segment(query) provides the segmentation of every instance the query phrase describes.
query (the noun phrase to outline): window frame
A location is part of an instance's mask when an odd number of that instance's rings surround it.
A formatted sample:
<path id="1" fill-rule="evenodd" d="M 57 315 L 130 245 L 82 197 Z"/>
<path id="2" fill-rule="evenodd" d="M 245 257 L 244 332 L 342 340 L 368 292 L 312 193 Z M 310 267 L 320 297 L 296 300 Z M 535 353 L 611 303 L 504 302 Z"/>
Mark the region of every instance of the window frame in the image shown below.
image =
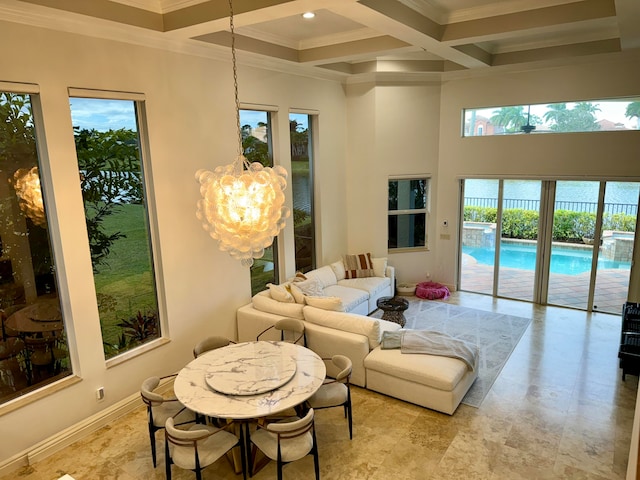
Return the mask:
<path id="1" fill-rule="evenodd" d="M 416 209 L 407 209 L 387 210 L 387 225 L 391 216 L 397 217 L 405 215 L 425 214 L 424 239 L 424 245 L 408 247 L 389 247 L 389 231 L 387 231 L 387 249 L 389 253 L 397 253 L 421 251 L 429 251 L 429 238 L 428 234 L 430 214 L 431 190 L 431 175 L 427 174 L 418 174 L 416 175 L 403 175 L 389 176 L 387 184 L 387 205 L 389 205 L 389 187 L 391 182 L 422 180 L 425 182 L 425 204 L 424 208 Z"/>
<path id="2" fill-rule="evenodd" d="M 156 207 L 156 196 L 154 188 L 152 165 L 149 142 L 148 127 L 146 111 L 146 99 L 144 93 L 88 89 L 84 88 L 68 87 L 68 98 L 70 102 L 73 97 L 77 98 L 133 101 L 137 131 L 140 163 L 141 182 L 143 186 L 144 206 L 146 211 L 149 249 L 150 254 L 158 313 L 158 325 L 160 329 L 158 337 L 107 359 L 105 357 L 105 366 L 109 368 L 119 365 L 131 359 L 144 354 L 169 342 L 170 334 L 166 303 L 166 295 L 160 245 L 160 238 L 158 230 L 158 219 Z M 69 111 L 71 116 L 71 104 L 69 103 Z"/>

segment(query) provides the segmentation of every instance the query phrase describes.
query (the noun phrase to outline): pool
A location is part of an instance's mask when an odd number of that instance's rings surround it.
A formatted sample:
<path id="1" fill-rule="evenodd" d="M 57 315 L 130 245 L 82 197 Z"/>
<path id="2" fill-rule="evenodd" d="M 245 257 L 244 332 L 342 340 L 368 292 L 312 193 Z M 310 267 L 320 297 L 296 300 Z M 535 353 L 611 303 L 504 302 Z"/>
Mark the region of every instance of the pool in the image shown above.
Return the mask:
<path id="1" fill-rule="evenodd" d="M 592 253 L 590 249 L 558 248 L 554 246 L 551 263 L 551 273 L 574 275 L 589 272 L 591 268 Z M 535 269 L 536 251 L 536 245 L 506 243 L 501 243 L 500 267 L 514 268 L 533 271 Z M 461 250 L 476 259 L 479 264 L 494 265 L 494 249 L 482 247 L 465 247 Z M 630 269 L 630 262 L 625 262 L 603 259 L 600 255 L 598 263 L 598 269 Z"/>

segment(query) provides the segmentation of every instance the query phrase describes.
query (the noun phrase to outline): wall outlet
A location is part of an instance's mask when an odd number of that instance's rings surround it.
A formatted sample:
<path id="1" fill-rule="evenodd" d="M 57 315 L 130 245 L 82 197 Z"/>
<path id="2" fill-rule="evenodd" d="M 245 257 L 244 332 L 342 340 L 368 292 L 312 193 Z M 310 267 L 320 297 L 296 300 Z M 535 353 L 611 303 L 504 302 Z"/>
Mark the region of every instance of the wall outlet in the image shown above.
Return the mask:
<path id="1" fill-rule="evenodd" d="M 99 387 L 96 391 L 96 400 L 99 401 L 104 400 L 105 394 L 104 387 Z"/>

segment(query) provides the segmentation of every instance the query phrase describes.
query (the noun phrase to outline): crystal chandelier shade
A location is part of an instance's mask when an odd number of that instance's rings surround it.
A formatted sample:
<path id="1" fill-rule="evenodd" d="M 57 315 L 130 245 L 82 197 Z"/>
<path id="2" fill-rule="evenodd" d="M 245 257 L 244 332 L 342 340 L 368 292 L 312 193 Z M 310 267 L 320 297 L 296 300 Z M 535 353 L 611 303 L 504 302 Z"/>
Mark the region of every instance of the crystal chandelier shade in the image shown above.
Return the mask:
<path id="1" fill-rule="evenodd" d="M 216 167 L 214 171 L 198 170 L 196 176 L 202 197 L 197 204 L 197 217 L 202 223 L 205 230 L 217 241 L 221 250 L 229 253 L 232 258 L 240 260 L 244 266 L 252 266 L 254 258 L 261 258 L 264 254 L 264 249 L 270 246 L 282 228 L 290 214 L 289 208 L 284 205 L 287 180 L 287 172 L 282 166 L 266 167 L 257 162 L 249 164 L 243 153 L 238 92 L 232 0 L 229 0 L 230 14 L 231 45 L 239 155 L 233 163 Z"/>
<path id="2" fill-rule="evenodd" d="M 45 215 L 41 188 L 40 179 L 37 166 L 30 169 L 20 168 L 13 174 L 13 184 L 18 200 L 19 207 L 23 213 L 31 219 L 34 224 L 46 228 L 47 224 Z"/>

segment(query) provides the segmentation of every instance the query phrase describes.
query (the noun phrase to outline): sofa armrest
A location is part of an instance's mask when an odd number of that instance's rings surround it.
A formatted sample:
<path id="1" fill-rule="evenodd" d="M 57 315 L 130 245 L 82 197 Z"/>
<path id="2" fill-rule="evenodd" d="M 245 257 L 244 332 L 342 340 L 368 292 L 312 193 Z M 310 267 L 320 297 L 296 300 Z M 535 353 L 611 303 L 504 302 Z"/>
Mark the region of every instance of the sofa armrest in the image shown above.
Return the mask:
<path id="1" fill-rule="evenodd" d="M 390 278 L 391 282 L 392 295 L 396 294 L 395 293 L 395 268 L 392 266 L 387 265 L 385 272 L 386 276 Z"/>
<path id="2" fill-rule="evenodd" d="M 363 387 L 366 387 L 366 375 L 364 365 L 364 360 L 369 353 L 369 344 L 366 336 L 314 324 L 305 321 L 305 327 L 307 338 L 307 346 L 322 358 L 329 358 L 337 354 L 344 355 L 351 359 L 353 365 L 350 383 Z"/>
<path id="3" fill-rule="evenodd" d="M 251 303 L 250 303 L 239 308 L 236 313 L 237 331 L 237 342 L 256 341 L 256 336 L 269 327 L 274 325 L 277 321 L 289 317 L 273 314 L 255 309 Z M 279 341 L 280 337 L 277 331 L 273 330 L 265 333 L 261 339 L 271 341 Z"/>

